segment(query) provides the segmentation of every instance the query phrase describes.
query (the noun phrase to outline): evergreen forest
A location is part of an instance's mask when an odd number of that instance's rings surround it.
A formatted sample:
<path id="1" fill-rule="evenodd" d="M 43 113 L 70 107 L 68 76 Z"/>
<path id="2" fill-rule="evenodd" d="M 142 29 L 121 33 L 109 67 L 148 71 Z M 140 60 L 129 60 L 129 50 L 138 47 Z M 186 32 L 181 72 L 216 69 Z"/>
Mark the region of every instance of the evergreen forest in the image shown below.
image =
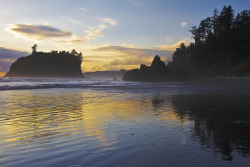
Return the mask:
<path id="1" fill-rule="evenodd" d="M 193 26 L 190 31 L 195 42 L 187 46 L 182 43 L 179 48 L 177 48 L 173 55 L 172 60 L 166 65 L 170 70 L 174 72 L 174 75 L 183 78 L 211 77 L 220 76 L 250 76 L 250 10 L 245 10 L 235 14 L 235 13 L 231 6 L 224 6 L 220 13 L 216 8 L 213 12 L 212 16 L 200 21 L 199 26 Z"/>

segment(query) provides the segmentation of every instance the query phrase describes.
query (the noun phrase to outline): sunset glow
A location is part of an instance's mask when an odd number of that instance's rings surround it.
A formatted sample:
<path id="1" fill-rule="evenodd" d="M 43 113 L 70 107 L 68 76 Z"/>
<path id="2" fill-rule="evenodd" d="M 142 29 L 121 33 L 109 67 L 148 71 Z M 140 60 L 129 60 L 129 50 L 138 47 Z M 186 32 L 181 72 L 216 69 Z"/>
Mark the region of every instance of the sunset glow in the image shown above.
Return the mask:
<path id="1" fill-rule="evenodd" d="M 26 0 L 21 2 L 16 0 L 10 1 L 0 0 L 1 5 L 0 9 L 2 13 L 0 17 L 0 33 L 1 37 L 0 42 L 0 76 L 4 75 L 8 71 L 11 64 L 19 57 L 26 56 L 31 52 L 31 48 L 34 44 L 38 44 L 38 50 L 48 52 L 52 50 L 64 50 L 69 51 L 73 49 L 83 53 L 84 61 L 82 65 L 82 72 L 102 70 L 115 70 L 137 68 L 141 63 L 149 65 L 155 55 L 159 55 L 166 61 L 170 60 L 174 50 L 182 43 L 188 44 L 193 41 L 191 35 L 188 31 L 193 25 L 197 25 L 201 19 L 208 15 L 216 8 L 220 9 L 225 5 L 231 4 L 237 12 L 250 5 L 250 1 L 241 1 L 241 4 L 236 1 L 217 1 L 201 2 L 197 0 L 191 2 L 181 1 L 175 4 L 171 1 L 135 0 L 119 0 L 95 1 L 89 0 L 83 1 L 77 0 L 73 2 L 67 1 L 60 1 L 52 2 L 47 0 L 41 1 L 36 1 Z M 13 51 L 21 51 L 14 56 L 13 56 Z M 7 47 L 9 50 L 2 50 Z"/>

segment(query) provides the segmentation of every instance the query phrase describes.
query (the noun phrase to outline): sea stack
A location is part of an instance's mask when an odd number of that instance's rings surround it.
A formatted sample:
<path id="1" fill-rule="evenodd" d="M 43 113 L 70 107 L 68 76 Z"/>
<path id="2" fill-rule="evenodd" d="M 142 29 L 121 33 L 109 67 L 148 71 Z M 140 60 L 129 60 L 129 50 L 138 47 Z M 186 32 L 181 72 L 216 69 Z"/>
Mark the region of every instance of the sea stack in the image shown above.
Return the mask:
<path id="1" fill-rule="evenodd" d="M 140 69 L 135 69 L 127 71 L 124 75 L 123 78 L 124 81 L 138 81 L 155 82 L 159 82 L 168 81 L 172 75 L 172 72 L 167 68 L 166 64 L 162 61 L 158 55 L 156 55 L 153 60 L 151 66 L 147 66 L 143 64 L 141 64 Z"/>
<path id="2" fill-rule="evenodd" d="M 75 55 L 71 53 L 63 51 L 58 53 L 57 51 L 55 52 L 48 53 L 40 52 L 35 52 L 28 56 L 19 58 L 12 64 L 9 71 L 5 76 L 6 77 L 38 77 L 69 78 L 81 78 L 83 77 L 81 69 L 81 65 L 82 61 L 81 55 Z"/>

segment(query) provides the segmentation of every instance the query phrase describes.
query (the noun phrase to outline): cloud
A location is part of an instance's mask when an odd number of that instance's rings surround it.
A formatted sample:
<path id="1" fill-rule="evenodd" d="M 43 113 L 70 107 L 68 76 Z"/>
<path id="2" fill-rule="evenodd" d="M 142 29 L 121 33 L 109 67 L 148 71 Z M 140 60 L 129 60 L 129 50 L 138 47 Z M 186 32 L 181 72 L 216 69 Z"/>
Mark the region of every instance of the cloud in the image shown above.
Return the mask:
<path id="1" fill-rule="evenodd" d="M 9 69 L 11 65 L 17 58 L 29 55 L 30 53 L 24 51 L 20 51 L 13 49 L 6 48 L 2 47 L 0 47 L 0 72 L 8 72 Z"/>
<path id="2" fill-rule="evenodd" d="M 0 77 L 6 76 L 4 75 L 7 73 L 1 72 L 0 72 Z"/>
<path id="3" fill-rule="evenodd" d="M 190 41 L 190 39 L 189 38 L 185 38 L 181 40 L 176 43 L 175 43 L 171 45 L 161 45 L 156 47 L 159 49 L 173 51 L 175 51 L 177 47 L 178 49 L 181 43 L 184 43 L 185 45 L 189 45 Z"/>
<path id="4" fill-rule="evenodd" d="M 11 65 L 14 61 L 14 60 L 6 58 L 0 58 L 0 73 L 5 73 L 9 71 Z"/>
<path id="5" fill-rule="evenodd" d="M 82 71 L 83 70 L 84 72 L 88 72 L 103 71 L 118 71 L 122 69 L 120 68 L 108 66 L 107 64 L 105 65 L 99 66 L 95 66 L 90 68 L 86 67 L 83 67 Z"/>
<path id="6" fill-rule="evenodd" d="M 189 24 L 186 22 L 181 22 L 180 25 L 181 27 L 185 27 Z"/>
<path id="7" fill-rule="evenodd" d="M 123 65 L 131 65 L 146 64 L 150 64 L 152 60 L 150 60 L 152 59 L 147 57 L 142 58 L 136 57 L 129 57 L 131 58 L 120 59 L 116 59 L 110 62 L 109 64 L 110 66 Z"/>
<path id="8" fill-rule="evenodd" d="M 108 56 L 104 63 L 103 61 L 103 65 L 92 66 L 92 68 L 85 69 L 85 70 L 94 71 L 98 69 L 99 70 L 108 70 L 116 68 L 117 69 L 127 69 L 127 70 L 140 67 L 140 64 L 143 64 L 150 65 L 155 55 L 157 55 L 161 56 L 162 60 L 170 60 L 172 56 L 173 52 L 171 51 L 161 49 L 157 48 L 148 48 L 150 49 L 143 48 L 139 48 L 134 45 L 128 44 L 122 44 L 122 46 L 109 46 L 111 45 L 106 46 L 98 47 L 91 50 L 93 52 L 97 52 L 94 54 L 98 55 L 103 54 L 108 55 L 109 53 L 112 57 L 113 56 L 111 60 Z M 119 54 L 119 57 L 115 56 Z M 94 55 L 91 56 L 95 57 Z"/>
<path id="9" fill-rule="evenodd" d="M 127 69 L 127 70 L 140 67 L 140 64 L 143 64 L 150 65 L 155 55 L 159 55 L 164 62 L 167 63 L 172 59 L 172 56 L 175 50 L 179 47 L 181 43 L 185 43 L 188 46 L 192 39 L 186 38 L 183 39 L 173 44 L 169 45 L 162 45 L 151 48 L 140 48 L 136 46 L 131 44 L 125 43 L 120 46 L 116 46 L 108 45 L 101 46 L 91 49 L 87 50 L 92 54 L 85 57 L 90 60 L 99 60 L 103 61 L 99 63 L 94 63 L 90 65 L 88 63 L 88 67 L 83 68 L 88 71 L 103 70 L 107 70 L 112 68 L 123 69 Z"/>
<path id="10" fill-rule="evenodd" d="M 109 18 L 101 18 L 100 21 L 101 23 L 96 27 L 89 27 L 89 29 L 85 30 L 85 35 L 72 35 L 72 38 L 69 40 L 65 40 L 57 41 L 55 42 L 70 43 L 75 43 L 86 42 L 91 40 L 95 40 L 98 37 L 104 37 L 103 31 L 106 29 L 117 25 L 117 21 L 113 19 Z"/>
<path id="11" fill-rule="evenodd" d="M 120 46 L 131 48 L 138 48 L 136 45 L 124 43 Z"/>
<path id="12" fill-rule="evenodd" d="M 30 53 L 23 51 L 21 51 L 13 49 L 2 47 L 0 47 L 0 58 L 7 58 L 14 59 L 25 56 L 29 55 Z"/>
<path id="13" fill-rule="evenodd" d="M 151 49 L 138 48 L 134 48 L 119 46 L 102 46 L 104 47 L 99 47 L 92 50 L 95 51 L 102 51 L 116 52 L 128 55 L 129 56 L 140 56 L 138 57 L 152 56 L 159 55 L 164 56 L 170 58 L 172 56 L 173 52 L 171 51 L 155 48 Z"/>
<path id="14" fill-rule="evenodd" d="M 104 62 L 102 61 L 96 60 L 86 59 L 85 57 L 84 62 L 92 62 L 96 63 L 97 62 Z"/>
<path id="15" fill-rule="evenodd" d="M 174 51 L 179 47 L 181 43 L 185 43 L 187 46 L 190 42 L 190 38 L 185 38 L 181 40 L 173 44 L 169 45 L 165 45 L 157 46 L 153 48 L 140 48 L 130 44 L 122 44 L 122 46 L 114 46 L 110 45 L 98 47 L 91 50 L 89 50 L 96 53 L 90 56 L 89 57 L 90 59 L 95 58 L 95 54 L 98 55 L 97 59 L 102 57 L 101 54 L 105 54 L 107 59 L 102 63 L 106 63 L 105 64 L 96 66 L 91 69 L 87 70 L 103 69 L 101 70 L 113 68 L 123 69 L 127 69 L 127 70 L 140 67 L 140 64 L 143 64 L 150 65 L 155 55 L 159 55 L 164 62 L 167 63 L 172 57 Z M 120 57 L 116 57 L 116 55 L 120 55 Z M 112 57 L 107 56 L 107 55 L 111 55 Z"/>
<path id="16" fill-rule="evenodd" d="M 103 18 L 100 20 L 104 23 L 106 23 L 112 26 L 116 26 L 117 25 L 117 21 L 113 19 L 109 18 Z"/>
<path id="17" fill-rule="evenodd" d="M 84 56 L 84 58 L 97 59 L 104 59 L 119 58 L 126 57 L 127 55 L 122 54 L 124 55 L 116 55 L 118 54 L 114 55 L 96 55 L 92 54 L 94 55 L 88 55 Z"/>
<path id="18" fill-rule="evenodd" d="M 84 66 L 83 71 L 101 71 L 110 70 L 114 70 L 119 71 L 117 70 L 124 69 L 129 70 L 131 69 L 140 68 L 140 64 L 151 65 L 152 61 L 154 57 L 155 56 L 145 57 L 135 57 L 132 56 L 121 59 L 116 59 L 110 62 L 103 65 L 99 65 L 91 67 L 92 68 L 85 67 Z M 164 61 L 166 61 L 167 60 L 163 57 L 160 58 Z"/>
<path id="19" fill-rule="evenodd" d="M 107 26 L 103 24 L 102 24 L 97 27 L 98 28 L 91 27 L 87 30 L 85 30 L 85 35 L 73 35 L 71 39 L 69 40 L 65 40 L 57 41 L 55 42 L 64 43 L 76 43 L 85 42 L 96 39 L 98 37 L 102 37 L 105 35 L 102 32 L 103 30 L 107 28 Z"/>
<path id="20" fill-rule="evenodd" d="M 82 27 L 86 27 L 86 24 L 82 23 L 82 22 L 75 19 L 70 18 L 69 20 L 68 18 L 68 21 L 77 25 L 80 25 Z"/>
<path id="21" fill-rule="evenodd" d="M 72 36 L 72 33 L 67 31 L 58 29 L 48 25 L 43 25 L 25 24 L 14 24 L 8 29 L 11 31 L 19 34 L 24 35 L 31 38 L 35 38 L 39 39 L 50 38 L 65 37 Z"/>

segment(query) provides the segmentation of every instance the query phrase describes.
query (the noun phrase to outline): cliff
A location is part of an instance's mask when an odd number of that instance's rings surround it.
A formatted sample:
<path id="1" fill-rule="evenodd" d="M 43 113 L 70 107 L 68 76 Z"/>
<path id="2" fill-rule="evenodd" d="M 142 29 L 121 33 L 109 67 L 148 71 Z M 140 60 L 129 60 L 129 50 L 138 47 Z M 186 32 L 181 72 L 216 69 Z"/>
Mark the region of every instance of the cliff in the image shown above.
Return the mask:
<path id="1" fill-rule="evenodd" d="M 162 61 L 158 55 L 156 55 L 152 63 L 149 67 L 143 64 L 141 64 L 140 69 L 135 69 L 127 71 L 124 75 L 122 79 L 125 81 L 138 81 L 155 82 L 160 82 L 167 81 L 171 80 L 171 79 L 173 75 L 171 71 L 167 68 L 166 64 Z"/>
<path id="2" fill-rule="evenodd" d="M 64 52 L 55 53 L 51 53 L 37 52 L 25 57 L 18 58 L 11 66 L 9 72 L 4 76 L 7 77 L 45 77 L 66 78 L 81 78 L 83 77 L 81 69 L 81 56 L 74 55 L 63 51 Z"/>

